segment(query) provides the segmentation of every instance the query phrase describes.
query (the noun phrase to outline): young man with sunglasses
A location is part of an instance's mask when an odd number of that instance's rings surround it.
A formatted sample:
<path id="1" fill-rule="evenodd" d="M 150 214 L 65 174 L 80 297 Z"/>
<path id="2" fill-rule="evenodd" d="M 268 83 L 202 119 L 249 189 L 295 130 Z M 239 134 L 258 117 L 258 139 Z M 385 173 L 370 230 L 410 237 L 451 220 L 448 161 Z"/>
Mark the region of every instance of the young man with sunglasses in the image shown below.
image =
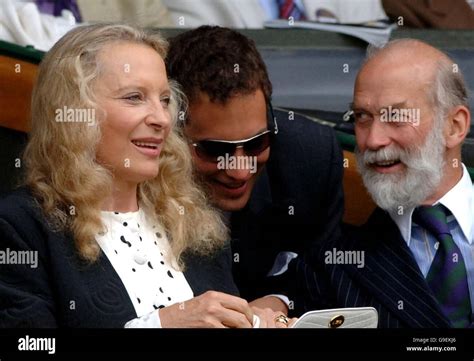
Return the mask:
<path id="1" fill-rule="evenodd" d="M 234 277 L 242 297 L 250 301 L 256 309 L 270 308 L 285 313 L 294 306 L 288 298 L 283 278 L 288 279 L 288 265 L 294 258 L 309 251 L 313 244 L 338 235 L 343 211 L 342 174 L 342 156 L 332 130 L 293 113 L 272 109 L 271 100 L 272 88 L 265 65 L 252 40 L 237 32 L 226 28 L 205 26 L 183 33 L 171 40 L 167 61 L 168 75 L 179 82 L 190 103 L 183 129 L 189 142 L 197 174 L 204 184 L 215 206 L 222 210 L 231 229 Z M 237 164 L 238 159 L 251 158 L 255 168 L 246 167 L 243 161 L 240 167 L 231 166 L 230 160 Z"/>

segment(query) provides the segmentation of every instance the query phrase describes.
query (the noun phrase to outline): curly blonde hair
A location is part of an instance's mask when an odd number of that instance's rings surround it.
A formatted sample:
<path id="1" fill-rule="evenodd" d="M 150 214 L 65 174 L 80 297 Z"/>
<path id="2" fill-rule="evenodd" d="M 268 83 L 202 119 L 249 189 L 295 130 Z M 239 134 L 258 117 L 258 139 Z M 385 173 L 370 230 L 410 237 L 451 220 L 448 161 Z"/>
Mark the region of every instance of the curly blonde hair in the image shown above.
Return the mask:
<path id="1" fill-rule="evenodd" d="M 39 68 L 38 78 L 32 97 L 32 126 L 28 143 L 23 157 L 26 168 L 26 184 L 32 191 L 54 229 L 72 232 L 78 253 L 85 260 L 93 262 L 98 259 L 100 248 L 95 239 L 98 233 L 106 231 L 101 220 L 101 204 L 112 190 L 112 173 L 96 161 L 96 150 L 101 137 L 99 124 L 78 123 L 60 123 L 55 120 L 55 111 L 65 106 L 77 109 L 92 108 L 100 111 L 95 101 L 93 85 L 100 75 L 99 53 L 104 46 L 113 42 L 131 42 L 151 46 L 164 60 L 167 50 L 167 42 L 158 34 L 125 24 L 95 24 L 76 28 L 61 38 L 45 56 Z M 139 184 L 137 198 L 147 213 L 159 221 L 167 232 L 172 252 L 180 267 L 184 269 L 183 252 L 189 251 L 202 255 L 210 255 L 222 246 L 227 236 L 227 231 L 217 211 L 211 208 L 204 194 L 194 182 L 189 148 L 176 124 L 178 120 L 178 109 L 182 109 L 184 97 L 174 82 L 170 81 L 171 93 L 170 113 L 173 120 L 173 125 L 159 158 L 160 168 L 158 176 Z"/>

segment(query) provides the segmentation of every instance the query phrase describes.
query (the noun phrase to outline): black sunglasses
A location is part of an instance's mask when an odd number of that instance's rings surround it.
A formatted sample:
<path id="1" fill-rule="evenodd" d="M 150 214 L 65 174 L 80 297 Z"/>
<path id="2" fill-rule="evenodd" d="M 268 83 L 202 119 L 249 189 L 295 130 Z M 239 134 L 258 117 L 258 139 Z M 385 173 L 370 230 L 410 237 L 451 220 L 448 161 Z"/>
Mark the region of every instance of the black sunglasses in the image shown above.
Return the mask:
<path id="1" fill-rule="evenodd" d="M 246 139 L 232 141 L 211 139 L 203 140 L 191 143 L 194 147 L 197 156 L 202 159 L 209 162 L 218 162 L 219 157 L 225 157 L 226 154 L 230 155 L 234 155 L 237 148 L 243 148 L 244 152 L 246 156 L 257 156 L 267 149 L 270 145 L 272 136 L 278 133 L 278 125 L 273 113 L 273 108 L 269 102 L 267 113 L 268 129 L 258 134 Z"/>

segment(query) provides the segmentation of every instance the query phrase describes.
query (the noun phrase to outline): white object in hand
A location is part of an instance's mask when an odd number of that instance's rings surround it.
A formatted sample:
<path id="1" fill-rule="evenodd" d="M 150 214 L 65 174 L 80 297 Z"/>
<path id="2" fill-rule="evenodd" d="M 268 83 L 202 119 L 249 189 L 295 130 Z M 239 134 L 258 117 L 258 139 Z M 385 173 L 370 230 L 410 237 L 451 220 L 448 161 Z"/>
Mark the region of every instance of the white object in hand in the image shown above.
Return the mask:
<path id="1" fill-rule="evenodd" d="M 254 314 L 253 317 L 253 328 L 259 328 L 260 324 L 260 318 L 258 316 Z"/>

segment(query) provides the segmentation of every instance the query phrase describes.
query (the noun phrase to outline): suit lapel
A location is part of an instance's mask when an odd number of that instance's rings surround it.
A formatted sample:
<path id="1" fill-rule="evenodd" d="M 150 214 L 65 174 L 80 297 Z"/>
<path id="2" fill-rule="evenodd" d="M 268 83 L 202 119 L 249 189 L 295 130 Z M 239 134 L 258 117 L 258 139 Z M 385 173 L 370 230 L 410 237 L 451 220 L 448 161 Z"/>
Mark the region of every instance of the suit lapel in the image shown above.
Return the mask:
<path id="1" fill-rule="evenodd" d="M 387 214 L 378 208 L 365 226 L 364 239 L 359 241 L 365 253 L 365 267 L 359 269 L 354 265 L 347 265 L 348 269 L 371 294 L 400 319 L 407 323 L 409 327 L 450 327 L 449 322 L 442 312 L 435 298 L 429 288 L 408 246 L 401 236 L 397 227 Z"/>
<path id="2" fill-rule="evenodd" d="M 265 282 L 266 275 L 272 269 L 277 253 L 281 250 L 280 241 L 282 237 L 280 226 L 283 214 L 288 214 L 288 204 L 294 204 L 294 202 L 287 202 L 275 197 L 274 191 L 270 183 L 268 170 L 265 166 L 258 178 L 249 201 L 244 209 L 232 213 L 231 222 L 232 253 L 239 255 L 239 261 L 233 263 L 234 278 L 243 296 L 247 298 L 257 297 L 261 291 L 261 284 Z"/>

